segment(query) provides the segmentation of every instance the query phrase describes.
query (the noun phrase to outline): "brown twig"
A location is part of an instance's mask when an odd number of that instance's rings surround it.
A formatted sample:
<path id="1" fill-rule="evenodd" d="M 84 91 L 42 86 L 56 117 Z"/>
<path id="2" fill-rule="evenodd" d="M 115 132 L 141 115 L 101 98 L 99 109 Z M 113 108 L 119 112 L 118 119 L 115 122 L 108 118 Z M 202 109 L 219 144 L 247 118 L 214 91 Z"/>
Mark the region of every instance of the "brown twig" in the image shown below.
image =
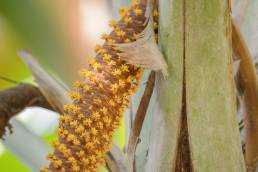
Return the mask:
<path id="1" fill-rule="evenodd" d="M 246 130 L 246 150 L 245 157 L 246 163 L 248 167 L 252 167 L 256 165 L 257 162 L 258 150 L 258 96 L 257 77 L 254 63 L 253 63 L 251 55 L 249 51 L 242 35 L 237 25 L 232 20 L 232 32 L 233 46 L 234 52 L 238 55 L 240 59 L 239 74 L 240 85 L 243 90 L 243 96 L 244 104 L 246 111 L 246 116 L 244 121 Z"/>
<path id="2" fill-rule="evenodd" d="M 142 127 L 145 117 L 148 107 L 153 91 L 155 80 L 155 73 L 153 70 L 150 74 L 145 90 L 139 105 L 134 121 L 133 126 L 130 133 L 128 144 L 127 154 L 129 167 L 129 172 L 131 172 L 135 171 L 134 168 L 134 164 L 135 152 L 139 139 L 139 137 Z"/>
<path id="3" fill-rule="evenodd" d="M 5 133 L 5 127 L 8 127 L 11 132 L 11 127 L 9 123 L 9 119 L 26 108 L 26 107 L 37 106 L 49 109 L 52 109 L 48 102 L 47 101 L 41 93 L 38 88 L 30 84 L 20 84 L 15 87 L 0 91 L 0 139 Z"/>

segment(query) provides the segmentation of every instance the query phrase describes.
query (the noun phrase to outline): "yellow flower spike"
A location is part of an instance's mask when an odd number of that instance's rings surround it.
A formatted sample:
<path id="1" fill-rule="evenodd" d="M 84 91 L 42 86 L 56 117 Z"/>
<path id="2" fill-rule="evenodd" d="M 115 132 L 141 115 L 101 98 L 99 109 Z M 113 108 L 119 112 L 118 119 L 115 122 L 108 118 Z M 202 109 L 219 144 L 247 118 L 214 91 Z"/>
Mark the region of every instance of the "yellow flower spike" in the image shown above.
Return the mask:
<path id="1" fill-rule="evenodd" d="M 92 110 L 93 108 L 93 106 L 91 104 L 88 109 L 88 110 Z"/>
<path id="2" fill-rule="evenodd" d="M 53 161 L 53 164 L 55 168 L 58 168 L 62 166 L 62 161 L 60 160 L 57 160 Z"/>
<path id="3" fill-rule="evenodd" d="M 92 87 L 89 85 L 85 84 L 83 87 L 83 91 L 86 92 L 91 91 Z"/>
<path id="4" fill-rule="evenodd" d="M 136 8 L 133 10 L 135 15 L 138 16 L 143 14 L 143 10 L 139 8 Z"/>
<path id="5" fill-rule="evenodd" d="M 90 156 L 89 158 L 91 162 L 92 163 L 96 163 L 97 159 L 96 161 L 96 156 L 94 155 Z"/>
<path id="6" fill-rule="evenodd" d="M 79 134 L 84 132 L 85 129 L 83 125 L 80 124 L 75 130 L 75 132 Z"/>
<path id="7" fill-rule="evenodd" d="M 119 80 L 119 87 L 124 88 L 125 86 L 125 81 L 121 80 Z"/>
<path id="8" fill-rule="evenodd" d="M 78 139 L 74 139 L 76 140 L 73 140 L 73 144 L 77 146 L 80 145 L 80 141 Z"/>
<path id="9" fill-rule="evenodd" d="M 100 115 L 99 112 L 96 112 L 92 114 L 92 116 L 93 120 L 98 121 L 100 119 Z"/>
<path id="10" fill-rule="evenodd" d="M 111 84 L 110 87 L 110 89 L 114 94 L 118 91 L 119 87 L 119 86 L 116 82 L 115 84 Z"/>
<path id="11" fill-rule="evenodd" d="M 54 155 L 50 154 L 48 154 L 46 158 L 49 160 L 55 160 L 56 159 Z"/>
<path id="12" fill-rule="evenodd" d="M 132 6 L 138 6 L 140 2 L 140 0 L 133 0 L 132 2 Z"/>
<path id="13" fill-rule="evenodd" d="M 95 97 L 94 99 L 93 97 L 93 102 L 98 105 L 102 105 L 102 102 L 100 98 L 99 97 Z"/>
<path id="14" fill-rule="evenodd" d="M 75 127 L 79 126 L 78 125 L 78 121 L 74 120 L 70 122 L 70 126 Z"/>
<path id="15" fill-rule="evenodd" d="M 103 119 L 104 122 L 106 126 L 110 126 L 110 125 L 112 121 L 108 116 L 105 116 Z"/>
<path id="16" fill-rule="evenodd" d="M 157 29 L 158 28 L 158 24 L 159 23 L 155 22 L 153 24 L 154 29 Z"/>
<path id="17" fill-rule="evenodd" d="M 76 138 L 74 135 L 70 134 L 68 134 L 67 139 L 68 142 L 71 142 L 75 140 Z"/>
<path id="18" fill-rule="evenodd" d="M 103 54 L 108 52 L 107 51 L 105 48 L 104 48 L 100 48 L 102 49 L 99 49 L 97 53 Z"/>
<path id="19" fill-rule="evenodd" d="M 94 127 L 91 128 L 91 133 L 96 136 L 98 134 L 98 130 Z"/>
<path id="20" fill-rule="evenodd" d="M 131 83 L 133 80 L 135 78 L 131 75 L 129 75 L 126 80 L 127 83 Z"/>
<path id="21" fill-rule="evenodd" d="M 80 150 L 78 154 L 80 157 L 84 157 L 85 156 L 85 152 L 82 150 Z"/>
<path id="22" fill-rule="evenodd" d="M 107 40 L 109 36 L 107 35 L 109 34 L 104 33 L 102 34 L 101 35 L 101 39 L 106 40 Z"/>
<path id="23" fill-rule="evenodd" d="M 97 126 L 99 129 L 103 129 L 103 123 L 101 122 L 99 122 L 98 121 Z"/>
<path id="24" fill-rule="evenodd" d="M 123 41 L 126 43 L 130 43 L 132 41 L 128 38 Z"/>
<path id="25" fill-rule="evenodd" d="M 88 142 L 87 144 L 86 142 L 86 148 L 90 150 L 93 149 L 94 149 L 94 144 L 92 142 Z"/>
<path id="26" fill-rule="evenodd" d="M 116 35 L 120 37 L 123 37 L 127 34 L 125 32 L 119 29 L 115 31 Z"/>
<path id="27" fill-rule="evenodd" d="M 94 47 L 94 52 L 97 53 L 99 52 L 100 49 L 101 51 L 102 47 L 100 44 L 96 44 L 95 49 Z"/>
<path id="28" fill-rule="evenodd" d="M 40 172 L 49 172 L 49 169 L 46 167 L 42 167 L 41 169 L 40 167 Z"/>
<path id="29" fill-rule="evenodd" d="M 105 53 L 103 57 L 103 60 L 108 61 L 110 61 L 112 57 L 110 54 Z"/>
<path id="30" fill-rule="evenodd" d="M 110 141 L 110 136 L 107 134 L 103 134 L 102 136 L 106 141 Z"/>
<path id="31" fill-rule="evenodd" d="M 74 172 L 79 172 L 80 171 L 80 167 L 78 165 L 74 165 L 73 164 L 72 169 Z"/>
<path id="32" fill-rule="evenodd" d="M 122 72 L 129 72 L 129 66 L 125 64 L 122 64 L 120 68 Z"/>
<path id="33" fill-rule="evenodd" d="M 117 27 L 117 21 L 113 20 L 110 20 L 109 22 L 109 26 L 114 29 Z"/>
<path id="34" fill-rule="evenodd" d="M 112 72 L 113 75 L 116 76 L 120 76 L 122 73 L 120 69 L 114 69 Z"/>
<path id="35" fill-rule="evenodd" d="M 84 116 L 81 112 L 80 114 L 77 115 L 79 116 L 77 116 L 79 120 L 81 120 L 85 117 Z"/>
<path id="36" fill-rule="evenodd" d="M 79 89 L 77 88 L 81 88 L 82 84 L 78 81 L 77 81 L 73 83 L 73 87 Z"/>
<path id="37" fill-rule="evenodd" d="M 128 14 L 128 9 L 125 7 L 123 7 L 119 9 L 119 13 L 121 17 L 123 17 L 128 16 L 129 12 Z"/>
<path id="38" fill-rule="evenodd" d="M 92 120 L 90 119 L 85 119 L 84 121 L 83 119 L 83 124 L 88 127 L 90 127 L 92 123 Z"/>
<path id="39" fill-rule="evenodd" d="M 97 137 L 93 137 L 92 140 L 93 144 L 96 145 L 100 144 L 100 143 Z"/>
<path id="40" fill-rule="evenodd" d="M 73 157 L 69 157 L 68 160 L 71 164 L 76 164 L 76 159 Z"/>
<path id="41" fill-rule="evenodd" d="M 126 17 L 123 19 L 124 23 L 128 25 L 132 23 L 132 18 L 130 17 Z"/>
<path id="42" fill-rule="evenodd" d="M 131 4 L 135 5 L 129 10 L 123 7 L 120 11 L 121 20 L 117 22 L 112 20 L 108 23 L 113 29 L 110 35 L 104 34 L 101 36 L 106 42 L 102 45 L 96 45 L 95 50 L 97 54 L 94 58 L 89 59 L 88 63 L 91 66 L 87 69 L 82 69 L 79 73 L 82 80 L 73 84 L 76 91 L 70 93 L 70 97 L 74 100 L 72 105 L 64 106 L 65 115 L 60 117 L 59 129 L 57 129 L 59 137 L 59 142 L 53 144 L 56 151 L 52 154 L 56 155 L 56 159 L 52 157 L 49 171 L 73 171 L 96 172 L 100 164 L 104 163 L 104 154 L 111 149 L 112 139 L 116 128 L 120 125 L 123 113 L 128 106 L 130 102 L 128 97 L 135 92 L 140 78 L 142 74 L 138 67 L 126 64 L 125 58 L 120 56 L 120 48 L 116 47 L 116 43 L 128 43 L 139 39 L 141 31 L 144 27 L 145 1 L 133 0 Z M 62 163 L 61 168 L 59 159 Z"/>
<path id="43" fill-rule="evenodd" d="M 140 38 L 139 34 L 135 34 L 134 32 L 133 37 L 133 39 L 138 40 Z"/>
<path id="44" fill-rule="evenodd" d="M 155 9 L 153 11 L 153 17 L 158 17 L 159 15 L 158 11 L 159 10 Z"/>
<path id="45" fill-rule="evenodd" d="M 88 158 L 82 158 L 82 161 L 84 165 L 88 165 L 89 163 L 90 162 Z M 87 171 L 88 171 L 88 170 L 87 169 Z"/>
<path id="46" fill-rule="evenodd" d="M 107 44 L 111 46 L 112 45 L 116 43 L 117 42 L 113 39 L 109 38 L 108 40 L 107 38 Z"/>
<path id="47" fill-rule="evenodd" d="M 120 104 L 121 102 L 121 98 L 119 96 L 115 95 L 114 100 L 118 103 Z"/>
<path id="48" fill-rule="evenodd" d="M 108 102 L 110 106 L 114 107 L 116 105 L 114 101 L 111 99 L 112 100 L 108 100 L 110 101 Z"/>
<path id="49" fill-rule="evenodd" d="M 106 107 L 103 107 L 103 108 L 99 110 L 105 115 L 107 114 L 108 110 Z"/>
<path id="50" fill-rule="evenodd" d="M 62 123 L 68 122 L 69 120 L 69 119 L 68 115 L 61 115 L 59 118 L 59 122 Z"/>
<path id="51" fill-rule="evenodd" d="M 69 95 L 71 99 L 79 101 L 81 98 L 80 94 L 77 92 L 70 92 Z"/>
<path id="52" fill-rule="evenodd" d="M 93 57 L 89 57 L 88 60 L 88 64 L 90 65 L 92 65 L 97 62 L 95 60 Z"/>
<path id="53" fill-rule="evenodd" d="M 102 89 L 103 87 L 104 89 L 104 85 L 102 83 L 98 83 L 98 87 Z"/>
<path id="54" fill-rule="evenodd" d="M 102 69 L 102 67 L 100 63 L 95 62 L 92 66 L 94 69 L 94 70 L 98 71 L 96 70 Z"/>
<path id="55" fill-rule="evenodd" d="M 107 64 L 109 65 L 107 66 L 112 66 L 116 65 L 116 62 L 114 60 L 110 60 Z"/>
<path id="56" fill-rule="evenodd" d="M 83 137 L 85 141 L 88 142 L 90 139 L 90 137 L 88 132 L 83 132 L 80 136 L 82 139 Z"/>

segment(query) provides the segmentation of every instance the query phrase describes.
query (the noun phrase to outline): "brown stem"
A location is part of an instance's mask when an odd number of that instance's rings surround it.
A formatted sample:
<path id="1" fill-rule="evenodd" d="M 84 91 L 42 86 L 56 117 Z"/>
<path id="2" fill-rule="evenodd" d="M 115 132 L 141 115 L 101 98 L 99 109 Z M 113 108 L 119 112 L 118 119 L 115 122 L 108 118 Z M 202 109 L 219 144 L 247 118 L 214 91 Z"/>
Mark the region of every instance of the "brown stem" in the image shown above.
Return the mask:
<path id="1" fill-rule="evenodd" d="M 239 76 L 240 81 L 240 85 L 244 92 L 243 95 L 244 104 L 246 112 L 245 121 L 244 119 L 246 131 L 246 147 L 245 145 L 246 151 L 245 156 L 247 167 L 255 167 L 257 162 L 258 152 L 258 100 L 258 96 L 257 77 L 254 63 L 253 63 L 251 55 L 249 51 L 242 35 L 237 25 L 232 20 L 232 32 L 233 46 L 234 52 L 238 55 L 240 59 Z"/>
<path id="2" fill-rule="evenodd" d="M 52 108 L 44 97 L 41 93 L 38 88 L 32 85 L 28 84 L 20 84 L 15 87 L 0 91 L 0 139 L 5 133 L 5 129 L 6 125 L 10 130 L 12 128 L 11 127 L 8 120 L 19 112 L 21 112 L 24 108 L 34 106 L 38 106 L 49 109 L 53 109 Z"/>
<path id="3" fill-rule="evenodd" d="M 135 171 L 134 168 L 134 164 L 135 152 L 139 139 L 139 137 L 142 127 L 145 117 L 148 107 L 153 91 L 155 80 L 155 73 L 153 70 L 150 74 L 145 90 L 139 105 L 134 121 L 133 126 L 130 133 L 128 144 L 127 154 L 129 167 L 129 172 L 131 172 Z"/>

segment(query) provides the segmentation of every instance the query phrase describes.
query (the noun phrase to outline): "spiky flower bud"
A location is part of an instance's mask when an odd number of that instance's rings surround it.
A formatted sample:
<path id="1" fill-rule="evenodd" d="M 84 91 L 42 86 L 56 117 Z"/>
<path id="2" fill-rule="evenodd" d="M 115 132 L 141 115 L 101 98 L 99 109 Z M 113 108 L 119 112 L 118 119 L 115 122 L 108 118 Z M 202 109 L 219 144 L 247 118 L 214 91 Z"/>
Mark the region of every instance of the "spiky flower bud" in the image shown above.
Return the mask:
<path id="1" fill-rule="evenodd" d="M 126 43 L 136 41 L 140 33 L 144 30 L 146 19 L 144 12 L 146 8 L 146 0 L 139 1 L 134 0 L 129 9 L 123 8 L 120 10 L 121 20 L 117 22 L 113 20 L 109 23 L 113 30 L 110 34 L 103 34 L 102 37 L 106 42 L 101 46 L 97 45 L 95 49 L 97 57 L 88 59 L 89 69 L 81 69 L 80 74 L 82 80 L 74 83 L 75 91 L 70 93 L 70 96 L 73 100 L 73 104 L 64 106 L 65 114 L 61 115 L 59 121 L 59 127 L 57 130 L 59 137 L 59 141 L 54 142 L 54 153 L 47 158 L 51 161 L 48 168 L 41 169 L 44 171 L 75 171 L 95 172 L 100 165 L 104 163 L 104 154 L 111 149 L 112 137 L 115 131 L 120 125 L 123 113 L 130 103 L 129 98 L 138 88 L 139 81 L 144 69 L 126 63 L 120 55 L 121 52 L 114 44 Z"/>

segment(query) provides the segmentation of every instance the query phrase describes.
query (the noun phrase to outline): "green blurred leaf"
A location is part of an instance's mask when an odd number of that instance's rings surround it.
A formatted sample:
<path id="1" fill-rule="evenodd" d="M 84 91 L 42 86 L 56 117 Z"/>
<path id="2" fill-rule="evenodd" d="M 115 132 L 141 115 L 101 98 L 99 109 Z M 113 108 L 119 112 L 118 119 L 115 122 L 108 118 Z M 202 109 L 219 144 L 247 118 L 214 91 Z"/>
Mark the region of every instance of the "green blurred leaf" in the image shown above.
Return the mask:
<path id="1" fill-rule="evenodd" d="M 5 149 L 5 150 L 1 156 L 0 154 L 1 170 L 1 171 L 6 172 L 28 172 L 30 171 L 28 167 L 19 161 L 12 153 Z"/>
<path id="2" fill-rule="evenodd" d="M 46 67 L 50 70 L 55 73 L 66 81 L 69 81 L 69 63 L 70 65 L 69 57 L 71 57 L 71 53 L 70 49 L 68 45 L 68 40 L 63 27 L 58 19 L 57 15 L 50 11 L 45 9 L 43 5 L 36 1 L 30 0 L 0 0 L 0 13 L 5 17 L 12 27 L 20 36 L 26 44 L 26 47 L 19 47 L 29 49 L 36 58 Z"/>

